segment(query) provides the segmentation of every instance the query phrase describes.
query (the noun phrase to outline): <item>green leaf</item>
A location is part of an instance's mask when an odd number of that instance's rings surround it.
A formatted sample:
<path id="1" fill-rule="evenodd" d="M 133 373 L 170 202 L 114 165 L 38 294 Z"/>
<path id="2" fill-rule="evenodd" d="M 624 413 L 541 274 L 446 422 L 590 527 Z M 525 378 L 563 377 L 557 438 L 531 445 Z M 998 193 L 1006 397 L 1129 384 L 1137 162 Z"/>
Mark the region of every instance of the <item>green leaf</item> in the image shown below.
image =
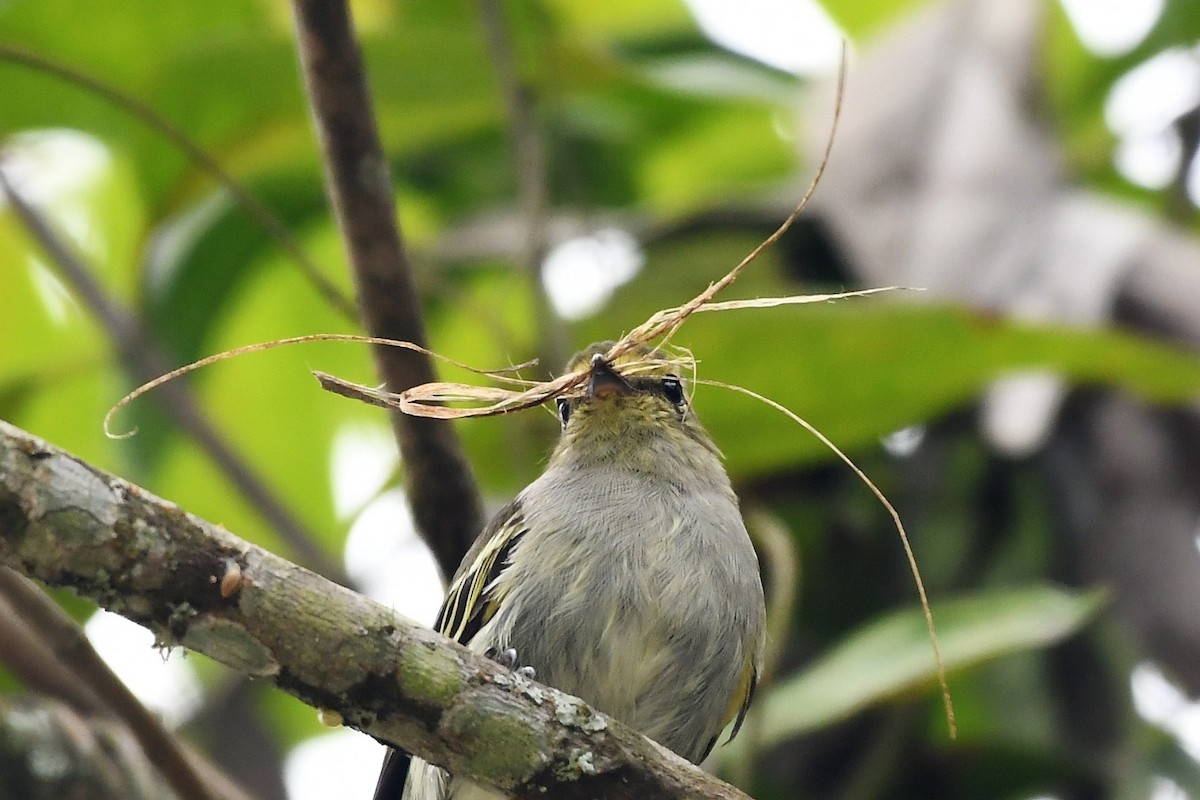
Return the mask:
<path id="1" fill-rule="evenodd" d="M 930 4 L 925 0 L 822 0 L 821 4 L 827 12 L 849 37 L 857 39 L 869 38 L 909 16 L 922 6 Z"/>
<path id="2" fill-rule="evenodd" d="M 777 115 L 770 109 L 731 105 L 728 109 L 710 115 L 705 121 L 663 138 L 665 146 L 648 155 L 640 176 L 642 195 L 647 205 L 669 213 L 697 210 L 701 206 L 718 204 L 726 197 L 768 184 L 787 171 L 795 162 L 794 148 L 783 140 L 776 131 Z"/>
<path id="3" fill-rule="evenodd" d="M 1021 323 L 957 306 L 912 302 L 915 292 L 769 309 L 747 309 L 693 315 L 671 341 L 690 349 L 700 363 L 698 377 L 742 386 L 776 400 L 813 424 L 841 448 L 849 451 L 874 444 L 878 437 L 907 426 L 924 422 L 972 400 L 995 379 L 1020 370 L 1050 370 L 1077 384 L 1097 383 L 1122 387 L 1152 402 L 1183 403 L 1200 391 L 1200 357 L 1141 336 L 1110 330 L 1090 330 Z M 628 331 L 658 309 L 678 305 L 709 284 L 758 242 L 742 230 L 688 234 L 650 247 L 647 266 L 634 281 L 619 289 L 606 310 L 575 326 L 577 348 Z M 731 474 L 761 474 L 778 467 L 834 458 L 825 447 L 776 410 L 728 390 L 699 386 L 696 410 L 724 452 Z M 767 250 L 722 299 L 809 293 L 819 289 L 783 279 L 777 250 Z"/>
<path id="4" fill-rule="evenodd" d="M 261 268 L 271 263 L 263 256 L 280 251 L 280 246 L 240 206 L 236 206 L 222 193 L 193 208 L 189 213 L 155 229 L 156 240 L 146 252 L 143 313 L 156 339 L 181 363 L 198 358 L 215 325 L 225 318 L 229 304 L 236 301 Z M 245 187 L 291 230 L 300 230 L 315 219 L 325 219 L 327 205 L 316 175 L 283 174 L 267 176 Z M 339 262 L 328 270 L 330 280 L 345 283 L 345 274 Z M 289 261 L 284 268 L 299 269 Z"/>
<path id="5" fill-rule="evenodd" d="M 645 60 L 640 67 L 645 77 L 666 90 L 704 97 L 730 101 L 755 100 L 785 105 L 798 103 L 801 83 L 790 74 L 773 69 L 753 60 L 724 51 L 710 49 L 706 51 L 683 53 Z"/>
<path id="6" fill-rule="evenodd" d="M 492 268 L 461 275 L 443 287 L 438 300 L 427 305 L 430 337 L 437 351 L 483 368 L 495 368 L 523 361 L 531 356 L 536 334 L 535 305 L 530 282 L 522 271 Z M 495 418 L 464 420 L 456 424 L 476 475 L 484 489 L 506 498 L 536 477 L 559 426 L 553 416 L 532 411 Z M 440 363 L 438 372 L 442 380 L 479 383 L 481 376 Z M 527 377 L 546 377 L 551 367 L 538 366 L 527 371 Z"/>
<path id="7" fill-rule="evenodd" d="M 646 2 L 642 0 L 609 0 L 605 2 L 582 3 L 577 0 L 549 0 L 544 4 L 547 11 L 563 26 L 575 29 L 591 38 L 618 39 L 641 39 L 652 36 L 660 37 L 695 32 L 696 25 L 685 4 L 677 0 L 666 2 Z"/>
<path id="8" fill-rule="evenodd" d="M 918 607 L 888 615 L 862 628 L 808 669 L 776 686 L 762 700 L 761 744 L 768 745 L 846 718 L 870 706 L 933 686 L 937 675 L 923 615 Z M 958 600 L 934 602 L 933 610 L 941 653 L 947 672 L 965 670 L 1004 655 L 1049 646 L 1079 629 L 1102 605 L 1102 594 L 1072 592 L 1048 586 L 979 594 Z"/>
<path id="9" fill-rule="evenodd" d="M 369 349 L 356 343 L 298 345 L 228 360 L 202 371 L 202 380 L 193 382 L 207 416 L 264 482 L 331 553 L 341 551 L 346 525 L 335 517 L 329 477 L 331 445 L 342 426 L 379 415 L 378 410 L 343 400 L 321 390 L 310 375 L 313 368 L 348 376 L 371 376 Z M 265 264 L 253 267 L 252 275 L 230 303 L 204 350 L 213 352 L 304 332 L 345 330 L 346 322 L 324 304 L 282 254 L 273 254 Z M 140 483 L 209 519 L 218 520 L 245 538 L 287 555 L 289 551 L 202 452 L 184 438 L 177 436 L 163 454 L 142 454 L 143 464 L 153 456 L 155 468 L 134 476 Z M 330 231 L 325 239 L 311 238 L 304 243 L 319 261 L 339 247 L 335 235 Z M 129 448 L 144 448 L 141 435 L 124 442 Z"/>
<path id="10" fill-rule="evenodd" d="M 893 430 L 930 419 L 973 399 L 994 379 L 1022 369 L 1056 372 L 1076 384 L 1100 383 L 1121 386 L 1152 402 L 1185 402 L 1200 390 L 1200 358 L 1142 337 L 1113 331 L 1090 331 L 1015 323 L 953 306 L 913 305 L 869 299 L 769 310 L 747 310 L 705 315 L 690 322 L 674 340 L 691 348 L 704 363 L 701 375 L 750 388 L 782 403 L 812 423 L 845 450 L 860 447 Z M 824 448 L 775 411 L 728 392 L 702 388 L 696 406 L 726 452 L 731 470 L 762 470 L 787 463 L 828 457 Z M 748 426 L 758 433 L 752 437 L 736 435 Z"/>

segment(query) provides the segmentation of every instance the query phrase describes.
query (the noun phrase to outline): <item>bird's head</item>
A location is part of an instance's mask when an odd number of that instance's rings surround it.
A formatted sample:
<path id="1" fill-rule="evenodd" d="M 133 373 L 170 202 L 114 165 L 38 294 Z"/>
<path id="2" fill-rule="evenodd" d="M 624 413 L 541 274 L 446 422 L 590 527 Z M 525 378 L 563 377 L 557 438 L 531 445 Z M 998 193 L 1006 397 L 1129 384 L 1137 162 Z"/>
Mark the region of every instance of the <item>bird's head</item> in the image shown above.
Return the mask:
<path id="1" fill-rule="evenodd" d="M 635 469 L 676 469 L 694 460 L 712 461 L 719 452 L 700 424 L 690 406 L 687 389 L 676 364 L 659 352 L 644 347 L 633 350 L 609 362 L 603 356 L 612 347 L 612 342 L 601 342 L 590 346 L 573 357 L 566 367 L 569 372 L 586 372 L 587 378 L 576 392 L 557 399 L 562 435 L 554 456 L 589 461 L 614 460 Z"/>

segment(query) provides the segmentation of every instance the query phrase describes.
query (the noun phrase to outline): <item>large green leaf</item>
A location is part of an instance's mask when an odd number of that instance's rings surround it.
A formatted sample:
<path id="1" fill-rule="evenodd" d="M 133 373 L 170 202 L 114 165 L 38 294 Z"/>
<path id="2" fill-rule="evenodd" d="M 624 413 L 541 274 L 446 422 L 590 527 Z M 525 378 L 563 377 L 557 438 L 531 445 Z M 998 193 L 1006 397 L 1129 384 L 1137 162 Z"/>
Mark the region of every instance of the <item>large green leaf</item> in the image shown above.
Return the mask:
<path id="1" fill-rule="evenodd" d="M 242 210 L 221 194 L 195 206 L 190 213 L 157 228 L 155 240 L 147 250 L 144 265 L 145 283 L 142 298 L 142 312 L 158 341 L 178 360 L 185 363 L 198 357 L 215 324 L 225 317 L 227 305 L 241 294 L 245 285 L 270 261 L 262 256 L 279 249 L 279 244 Z M 291 230 L 300 231 L 314 219 L 324 219 L 328 209 L 317 175 L 271 175 L 246 187 Z M 347 277 L 339 257 L 326 271 L 330 280 L 345 284 Z M 289 262 L 284 268 L 297 268 Z"/>
<path id="2" fill-rule="evenodd" d="M 80 22 L 78 7 L 68 1 L 54 0 L 47 2 L 12 2 L 0 9 L 0 39 L 75 68 L 146 102 L 203 144 L 212 148 L 217 141 L 213 135 L 228 137 L 236 126 L 229 109 L 238 106 L 260 119 L 273 114 L 280 103 L 290 103 L 297 120 L 304 120 L 293 56 L 285 28 L 272 19 L 265 4 L 247 0 L 217 0 L 201 7 L 164 5 L 143 0 L 121 0 L 105 7 L 104 35 Z M 93 133 L 130 157 L 137 166 L 138 177 L 156 212 L 161 210 L 157 201 L 186 165 L 181 156 L 141 122 L 80 88 L 19 66 L 3 65 L 5 115 L 0 130 L 6 132 L 32 127 L 74 127 Z M 237 88 L 216 96 L 205 93 L 210 84 L 216 92 L 225 85 L 222 65 L 256 67 L 252 73 L 242 70 Z M 207 58 L 209 71 L 191 72 L 187 84 L 172 80 L 173 74 Z"/>
<path id="3" fill-rule="evenodd" d="M 341 426 L 377 416 L 378 410 L 345 401 L 320 390 L 311 376 L 312 367 L 349 375 L 370 376 L 368 347 L 355 344 L 317 344 L 296 346 L 226 361 L 207 370 L 198 390 L 212 419 L 286 504 L 333 553 L 341 550 L 344 524 L 335 519 L 330 477 L 332 441 Z M 312 292 L 310 285 L 278 254 L 273 254 L 251 277 L 229 307 L 209 346 L 215 351 L 303 332 L 347 330 L 347 323 Z M 274 538 L 260 539 L 261 521 L 248 515 L 221 479 L 197 480 L 189 470 L 200 467 L 193 447 L 175 447 L 160 477 L 182 504 L 212 519 L 221 520 L 248 537 L 275 547 Z M 325 232 L 304 242 L 318 260 L 341 246 L 332 233 Z"/>
<path id="4" fill-rule="evenodd" d="M 544 5 L 549 13 L 554 15 L 560 24 L 573 28 L 581 34 L 598 39 L 609 38 L 643 39 L 648 37 L 671 36 L 696 31 L 695 21 L 681 0 L 666 0 L 662 2 L 646 2 L 642 0 L 612 0 L 608 2 L 590 3 L 573 0 L 548 0 Z"/>
<path id="5" fill-rule="evenodd" d="M 912 293 L 770 309 L 750 309 L 694 315 L 672 341 L 690 348 L 700 363 L 698 377 L 740 385 L 778 401 L 809 421 L 844 449 L 860 448 L 899 428 L 926 421 L 974 399 L 992 380 L 1015 371 L 1033 369 L 1053 371 L 1078 384 L 1100 383 L 1122 387 L 1151 401 L 1183 403 L 1200 393 L 1200 357 L 1146 338 L 1110 330 L 1087 330 L 1019 323 L 957 306 L 915 301 L 924 295 Z M 576 326 L 576 345 L 619 336 L 658 309 L 683 303 L 757 243 L 754 237 L 738 232 L 686 236 L 651 247 L 649 264 L 635 280 L 617 292 L 606 310 Z M 822 445 L 777 411 L 728 390 L 700 386 L 696 398 L 697 410 L 724 451 L 731 472 L 759 474 L 780 466 L 833 457 Z M 794 294 L 802 290 L 782 277 L 776 251 L 768 251 L 731 289 L 730 296 L 745 297 Z"/>
<path id="6" fill-rule="evenodd" d="M 69 0 L 11 0 L 0 7 L 0 34 L 8 41 L 20 41 L 46 55 L 55 55 L 91 65 L 107 78 L 128 84 L 142 84 L 154 81 L 162 64 L 181 50 L 204 47 L 208 43 L 228 37 L 258 32 L 278 31 L 280 26 L 271 24 L 266 4 L 255 0 L 214 0 L 201 4 L 164 4 L 148 0 L 114 0 L 105 4 L 103 20 L 81 18 L 79 5 Z"/>
<path id="7" fill-rule="evenodd" d="M 868 707 L 935 686 L 936 671 L 923 615 L 917 608 L 888 615 L 850 635 L 842 644 L 799 674 L 778 684 L 761 699 L 760 744 L 769 745 L 845 718 Z M 1047 586 L 985 593 L 953 601 L 935 601 L 933 608 L 943 662 L 949 674 L 1010 654 L 1051 645 L 1079 629 L 1103 604 L 1100 593 L 1080 593 Z"/>
<path id="8" fill-rule="evenodd" d="M 794 149 L 782 140 L 775 129 L 774 113 L 768 109 L 731 106 L 720 114 L 666 139 L 668 146 L 649 154 L 639 176 L 641 198 L 649 207 L 668 213 L 680 213 L 718 204 L 726 197 L 769 184 L 787 171 L 796 161 Z M 701 163 L 708 165 L 702 170 L 696 167 Z"/>
<path id="9" fill-rule="evenodd" d="M 1073 382 L 1118 385 L 1152 401 L 1182 403 L 1200 393 L 1200 357 L 1140 337 L 1112 331 L 1090 331 L 1018 324 L 957 307 L 864 300 L 828 305 L 726 313 L 697 319 L 676 338 L 704 361 L 702 376 L 746 386 L 788 406 L 845 448 L 857 448 L 891 431 L 932 418 L 972 399 L 993 379 L 1024 368 L 1057 372 Z M 824 449 L 777 412 L 726 391 L 702 389 L 696 404 L 726 451 L 732 469 L 765 469 L 788 462 L 823 457 Z M 756 436 L 737 435 L 750 428 Z"/>

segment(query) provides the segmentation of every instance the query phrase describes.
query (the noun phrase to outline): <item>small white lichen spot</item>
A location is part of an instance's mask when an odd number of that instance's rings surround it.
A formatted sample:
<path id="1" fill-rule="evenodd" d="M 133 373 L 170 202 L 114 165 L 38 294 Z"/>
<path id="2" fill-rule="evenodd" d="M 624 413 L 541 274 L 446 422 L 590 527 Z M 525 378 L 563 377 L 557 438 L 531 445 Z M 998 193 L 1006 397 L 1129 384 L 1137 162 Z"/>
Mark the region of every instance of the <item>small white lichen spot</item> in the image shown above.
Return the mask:
<path id="1" fill-rule="evenodd" d="M 581 774 L 594 775 L 597 771 L 594 762 L 594 754 L 590 751 L 574 751 L 571 755 L 571 760 Z"/>
<path id="2" fill-rule="evenodd" d="M 545 699 L 545 692 L 538 686 L 531 683 L 528 683 L 519 687 L 521 691 L 537 705 L 541 705 Z"/>
<path id="3" fill-rule="evenodd" d="M 555 715 L 558 722 L 564 725 L 575 725 L 578 721 L 578 714 L 580 707 L 580 702 L 574 698 L 568 695 L 560 695 L 556 697 L 555 710 Z"/>
<path id="4" fill-rule="evenodd" d="M 599 712 L 594 712 L 590 717 L 579 723 L 580 730 L 590 733 L 596 733 L 607 729 L 607 720 L 606 716 Z"/>

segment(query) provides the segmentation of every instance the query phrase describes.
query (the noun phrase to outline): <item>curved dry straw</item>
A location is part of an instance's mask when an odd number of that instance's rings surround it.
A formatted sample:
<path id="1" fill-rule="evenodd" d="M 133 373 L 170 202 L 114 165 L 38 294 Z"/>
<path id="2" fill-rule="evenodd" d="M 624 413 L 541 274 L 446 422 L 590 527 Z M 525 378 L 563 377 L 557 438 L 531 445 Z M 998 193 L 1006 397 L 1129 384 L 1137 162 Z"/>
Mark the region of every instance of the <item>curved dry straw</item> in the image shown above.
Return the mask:
<path id="1" fill-rule="evenodd" d="M 917 589 L 922 610 L 934 655 L 936 673 L 951 739 L 957 738 L 957 723 L 944 665 L 927 594 L 910 540 L 898 512 L 886 496 L 857 464 L 816 427 L 778 402 L 745 387 L 712 380 L 700 380 L 702 384 L 731 390 L 751 397 L 779 411 L 804 428 L 848 466 L 867 487 L 888 512 L 899 535 L 906 558 Z"/>
<path id="2" fill-rule="evenodd" d="M 516 371 L 531 364 L 495 370 L 480 370 L 409 342 L 346 334 L 316 334 L 251 345 L 211 356 L 176 370 L 134 390 L 109 411 L 104 422 L 106 434 L 121 439 L 134 433 L 115 435 L 108 432 L 112 416 L 138 396 L 185 373 L 242 354 L 304 342 L 321 341 L 345 341 L 401 347 L 419 352 L 515 388 L 491 387 L 452 382 L 430 382 L 396 393 L 351 382 L 323 372 L 313 371 L 322 387 L 339 395 L 416 416 L 440 419 L 498 416 L 541 405 L 560 396 L 571 396 L 581 390 L 591 371 L 587 363 L 550 381 L 528 381 L 515 376 Z M 661 310 L 614 343 L 604 355 L 606 362 L 641 348 L 652 354 L 620 364 L 625 374 L 666 368 L 678 373 L 695 373 L 696 361 L 686 350 L 677 347 L 675 356 L 665 354 L 663 347 L 693 313 L 825 302 L 898 290 L 903 287 L 886 287 L 830 294 L 789 296 L 718 302 L 712 300 L 737 279 L 743 270 L 786 232 L 807 205 L 826 168 L 836 134 L 844 88 L 845 54 L 843 50 L 834 117 L 821 161 L 803 197 L 779 227 L 724 276 L 682 306 Z M 932 646 L 938 679 L 951 739 L 957 734 L 954 710 L 928 598 L 909 539 L 897 511 L 882 492 L 851 459 L 815 427 L 779 403 L 747 388 L 705 379 L 697 382 L 737 391 L 777 409 L 811 433 L 853 470 L 889 513 L 899 534 L 918 592 Z"/>
<path id="3" fill-rule="evenodd" d="M 547 382 L 526 382 L 509 377 L 517 368 L 501 370 L 479 370 L 409 342 L 345 334 L 316 334 L 251 345 L 210 356 L 180 368 L 142 385 L 120 400 L 104 417 L 105 434 L 113 438 L 126 438 L 137 431 L 115 435 L 109 430 L 112 416 L 137 397 L 179 376 L 211 364 L 243 354 L 309 341 L 351 341 L 400 347 L 416 351 L 497 380 L 525 386 L 520 391 L 458 383 L 433 382 L 395 393 L 350 382 L 319 371 L 313 371 L 323 388 L 343 396 L 417 416 L 446 419 L 504 414 L 538 405 L 581 386 L 588 376 L 585 367 Z M 784 222 L 725 275 L 682 306 L 661 310 L 613 344 L 604 357 L 610 362 L 620 356 L 658 341 L 665 343 L 694 312 L 817 302 L 887 291 L 892 287 L 829 295 L 800 296 L 712 303 L 713 298 L 736 280 L 744 269 L 787 231 L 807 205 L 823 175 L 830 158 L 840 118 L 844 90 L 846 53 L 843 45 L 833 119 L 822 156 L 804 194 Z M 621 365 L 627 371 L 659 366 L 690 366 L 654 358 Z M 444 405 L 455 402 L 485 403 L 466 407 Z"/>
<path id="4" fill-rule="evenodd" d="M 219 362 L 251 353 L 275 349 L 296 344 L 312 342 L 347 342 L 398 347 L 415 351 L 498 381 L 521 383 L 531 383 L 512 377 L 516 372 L 531 366 L 535 361 L 493 370 L 481 370 L 410 342 L 391 339 L 350 334 L 325 333 L 297 336 L 248 345 L 217 353 L 175 369 L 139 386 L 119 400 L 105 415 L 103 422 L 103 431 L 108 438 L 120 440 L 130 438 L 138 432 L 136 428 L 123 433 L 113 433 L 111 424 L 114 416 L 136 399 L 158 387 L 184 375 Z"/>
<path id="5" fill-rule="evenodd" d="M 321 372 L 314 373 L 324 389 L 375 405 L 396 409 L 415 416 L 449 419 L 505 414 L 542 404 L 581 385 L 587 378 L 586 364 L 579 369 L 547 382 L 535 384 L 521 391 L 440 382 L 421 385 L 397 394 L 352 383 Z M 640 348 L 651 348 L 655 342 L 666 343 L 692 314 L 699 312 L 820 302 L 846 297 L 861 296 L 894 289 L 890 287 L 835 294 L 770 298 L 713 303 L 713 298 L 736 280 L 747 266 L 785 234 L 806 207 L 821 179 L 829 161 L 840 118 L 845 77 L 845 51 L 843 47 L 833 119 L 822 156 L 805 192 L 791 212 L 779 226 L 732 269 L 684 305 L 659 311 L 614 343 L 604 355 L 607 362 Z M 650 359 L 621 365 L 624 371 L 664 366 L 689 367 L 673 360 Z M 463 407 L 444 405 L 458 402 L 481 402 L 485 405 Z"/>
<path id="6" fill-rule="evenodd" d="M 476 370 L 457 362 L 452 362 L 476 373 L 526 387 L 519 390 L 451 382 L 429 382 L 399 393 L 353 383 L 321 371 L 314 371 L 314 375 L 325 389 L 340 395 L 378 406 L 398 410 L 409 415 L 439 419 L 452 419 L 495 416 L 535 407 L 561 396 L 575 396 L 583 392 L 576 391 L 589 379 L 590 367 L 586 364 L 553 380 L 538 382 L 521 380 L 492 371 Z M 688 353 L 675 356 L 651 355 L 621 364 L 621 373 L 628 374 L 666 369 L 675 372 L 694 372 L 694 361 Z M 449 403 L 476 403 L 468 406 L 450 406 Z M 509 369 L 518 369 L 529 365 Z"/>

